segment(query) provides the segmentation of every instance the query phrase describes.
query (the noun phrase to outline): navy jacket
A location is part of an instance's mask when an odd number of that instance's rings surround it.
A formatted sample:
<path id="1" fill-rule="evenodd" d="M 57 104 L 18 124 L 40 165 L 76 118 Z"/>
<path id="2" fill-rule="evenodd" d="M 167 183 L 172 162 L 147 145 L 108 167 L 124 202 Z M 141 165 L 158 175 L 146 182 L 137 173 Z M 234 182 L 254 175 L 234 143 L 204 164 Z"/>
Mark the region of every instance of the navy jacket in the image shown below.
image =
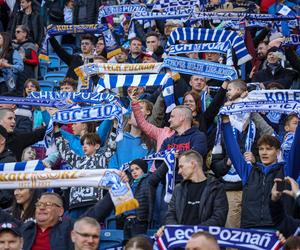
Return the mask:
<path id="1" fill-rule="evenodd" d="M 297 179 L 299 172 L 299 168 L 298 164 L 300 156 L 300 152 L 296 153 L 296 149 L 300 147 L 300 126 L 298 126 L 295 134 L 295 138 L 290 152 L 289 163 L 281 162 L 266 166 L 261 163 L 257 163 L 254 165 L 247 163 L 241 153 L 237 142 L 234 138 L 230 123 L 223 124 L 225 143 L 229 158 L 230 158 L 238 174 L 242 180 L 243 188 L 242 216 L 241 221 L 241 227 L 251 228 L 256 227 L 270 227 L 274 225 L 271 218 L 268 204 L 269 202 L 269 197 L 275 178 L 282 178 L 288 175 L 296 179 Z"/>

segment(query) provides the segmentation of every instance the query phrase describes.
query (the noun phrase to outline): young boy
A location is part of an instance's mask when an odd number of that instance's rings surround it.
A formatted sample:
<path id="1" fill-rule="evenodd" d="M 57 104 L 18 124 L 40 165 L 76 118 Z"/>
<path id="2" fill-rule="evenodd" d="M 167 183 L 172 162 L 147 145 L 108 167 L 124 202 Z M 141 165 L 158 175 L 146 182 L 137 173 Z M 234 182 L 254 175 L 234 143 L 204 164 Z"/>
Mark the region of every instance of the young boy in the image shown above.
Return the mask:
<path id="1" fill-rule="evenodd" d="M 73 79 L 68 77 L 67 76 L 64 80 L 59 82 L 60 93 L 61 92 L 76 92 L 77 88 L 77 81 L 76 81 Z"/>
<path id="2" fill-rule="evenodd" d="M 284 122 L 284 129 L 286 133 L 283 140 L 281 147 L 282 154 L 283 158 L 284 161 L 288 161 L 288 156 L 291 149 L 292 143 L 294 139 L 295 133 L 298 123 L 298 118 L 297 114 L 293 113 L 287 116 Z"/>
<path id="3" fill-rule="evenodd" d="M 116 147 L 115 138 L 116 140 L 116 135 L 115 131 L 111 132 L 105 149 L 101 148 L 100 150 L 101 141 L 98 135 L 94 133 L 88 133 L 84 134 L 81 138 L 81 142 L 85 156 L 80 156 L 70 149 L 68 142 L 62 137 L 60 132 L 55 132 L 55 142 L 58 150 L 62 158 L 69 164 L 74 168 L 79 169 L 100 169 L 107 168 L 108 161 L 113 154 Z M 70 215 L 71 217 L 76 218 L 80 216 L 86 209 L 88 207 L 96 203 L 98 199 L 103 197 L 102 190 L 97 188 L 91 187 L 72 187 L 70 191 L 70 197 L 69 210 L 71 210 Z"/>
<path id="4" fill-rule="evenodd" d="M 275 137 L 268 135 L 264 135 L 258 140 L 259 154 L 260 162 L 252 163 L 245 158 L 241 153 L 239 146 L 234 138 L 232 128 L 230 124 L 228 116 L 223 116 L 223 133 L 227 152 L 238 174 L 242 180 L 243 189 L 241 227 L 244 228 L 269 228 L 274 226 L 269 209 L 269 198 L 275 177 L 281 179 L 288 175 L 297 179 L 299 172 L 299 168 L 300 152 L 296 152 L 300 147 L 300 126 L 297 127 L 294 140 L 289 157 L 289 162 L 278 162 L 278 156 L 280 152 L 280 142 Z"/>

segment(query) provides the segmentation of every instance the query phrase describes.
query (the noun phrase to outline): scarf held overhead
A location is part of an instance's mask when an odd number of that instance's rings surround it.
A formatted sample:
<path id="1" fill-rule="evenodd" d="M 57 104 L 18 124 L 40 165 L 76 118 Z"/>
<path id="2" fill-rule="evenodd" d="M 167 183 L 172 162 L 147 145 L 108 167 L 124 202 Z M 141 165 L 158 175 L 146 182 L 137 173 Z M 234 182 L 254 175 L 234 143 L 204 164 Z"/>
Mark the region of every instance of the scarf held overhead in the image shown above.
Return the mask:
<path id="1" fill-rule="evenodd" d="M 208 78 L 220 80 L 224 81 L 225 80 L 233 80 L 238 78 L 236 70 L 233 67 L 217 63 L 204 60 L 200 60 L 192 59 L 184 57 L 166 57 L 164 61 L 163 67 L 168 68 L 172 71 L 181 73 L 186 74 L 197 75 L 202 76 Z"/>
<path id="2" fill-rule="evenodd" d="M 101 6 L 99 9 L 98 19 L 98 23 L 102 23 L 102 18 L 105 17 L 112 15 L 129 14 L 135 13 L 136 12 L 147 11 L 147 8 L 138 4 L 134 4 L 130 5 L 126 4 L 128 5 L 119 5 L 105 6 Z"/>
<path id="3" fill-rule="evenodd" d="M 115 207 L 116 215 L 118 215 L 128 210 L 134 209 L 138 207 L 138 203 L 134 198 L 132 192 L 128 183 L 122 183 L 118 170 L 108 170 L 99 169 L 95 170 L 57 170 L 47 171 L 25 172 L 21 171 L 9 172 L 0 172 L 0 189 L 31 188 L 42 188 L 71 187 L 88 186 L 108 189 Z"/>
<path id="4" fill-rule="evenodd" d="M 132 74 L 153 73 L 159 73 L 160 69 L 161 69 L 162 63 L 147 63 L 139 64 L 141 63 L 133 64 L 127 64 L 105 63 L 89 63 L 91 64 L 86 64 L 79 67 L 74 70 L 78 77 L 82 79 L 86 78 L 89 76 L 97 74 Z"/>
<path id="5" fill-rule="evenodd" d="M 174 93 L 173 80 L 169 74 L 144 74 L 142 75 L 105 75 L 101 78 L 99 80 L 97 88 L 97 91 L 101 91 L 105 89 L 111 89 L 120 87 L 131 86 L 137 86 L 141 87 L 148 86 L 161 86 L 164 88 L 162 93 L 164 97 L 167 108 L 165 112 L 170 113 L 175 106 L 174 97 Z"/>
<path id="6" fill-rule="evenodd" d="M 176 41 L 183 40 L 194 40 L 198 41 L 217 42 L 223 42 L 230 41 L 230 42 L 238 60 L 238 65 L 240 65 L 252 59 L 252 58 L 248 52 L 244 42 L 243 38 L 239 36 L 236 32 L 232 31 L 220 30 L 207 29 L 197 28 L 178 28 L 171 32 L 167 42 L 167 47 L 171 46 L 176 44 Z"/>
<path id="7" fill-rule="evenodd" d="M 169 55 L 175 55 L 185 53 L 197 52 L 195 53 L 204 52 L 211 52 L 215 53 L 226 54 L 227 55 L 226 60 L 226 64 L 229 65 L 233 65 L 232 57 L 231 52 L 231 43 L 228 41 L 224 42 L 212 43 L 189 44 L 181 44 L 171 45 L 168 52 Z"/>
<path id="8" fill-rule="evenodd" d="M 113 34 L 107 25 L 97 24 L 82 24 L 80 25 L 54 25 L 50 28 L 47 30 L 47 34 L 43 44 L 43 54 L 48 53 L 47 51 L 48 43 L 48 39 L 52 36 L 64 35 L 71 34 L 84 34 L 88 33 L 93 34 L 102 34 L 103 36 L 106 50 L 108 53 L 108 58 L 109 58 L 121 52 L 121 50 L 118 45 Z M 39 57 L 41 58 L 40 59 L 48 60 L 47 56 L 43 55 Z"/>
<path id="9" fill-rule="evenodd" d="M 118 123 L 117 134 L 118 132 L 117 141 L 121 140 L 123 135 L 122 128 L 123 118 L 122 113 L 122 109 L 119 105 L 111 104 L 104 104 L 102 105 L 98 105 L 87 107 L 69 109 L 56 112 L 52 117 L 53 122 L 57 122 L 59 123 L 66 124 L 78 122 L 84 122 L 104 120 L 108 119 L 111 120 L 115 118 L 117 119 Z"/>

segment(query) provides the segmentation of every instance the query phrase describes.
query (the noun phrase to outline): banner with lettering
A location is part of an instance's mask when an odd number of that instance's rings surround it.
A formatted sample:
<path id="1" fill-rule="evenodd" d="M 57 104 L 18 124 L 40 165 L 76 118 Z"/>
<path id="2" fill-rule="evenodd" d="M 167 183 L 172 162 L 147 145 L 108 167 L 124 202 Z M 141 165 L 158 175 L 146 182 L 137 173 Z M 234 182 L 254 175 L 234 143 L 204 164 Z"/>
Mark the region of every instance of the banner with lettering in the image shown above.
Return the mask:
<path id="1" fill-rule="evenodd" d="M 224 81 L 225 80 L 233 80 L 238 78 L 237 72 L 233 67 L 226 65 L 208 61 L 206 60 L 200 60 L 192 59 L 184 57 L 167 57 L 164 60 L 163 68 L 168 68 L 172 71 L 185 74 L 197 75 L 202 76 L 208 78 L 220 80 Z"/>
<path id="2" fill-rule="evenodd" d="M 235 248 L 243 250 L 275 250 L 279 249 L 280 245 L 278 238 L 275 233 L 259 230 L 261 231 L 247 229 L 233 228 L 229 228 L 210 226 L 195 226 L 173 225 L 167 225 L 164 230 L 163 236 L 157 239 L 156 244 L 156 249 L 163 250 L 168 250 L 176 248 L 184 248 L 187 242 L 194 233 L 201 231 L 205 231 L 209 233 L 217 239 L 219 247 L 224 247 Z"/>
<path id="3" fill-rule="evenodd" d="M 53 36 L 72 34 L 88 34 L 86 33 L 95 34 L 102 34 L 104 39 L 105 47 L 106 51 L 108 52 L 107 54 L 108 58 L 110 58 L 115 55 L 119 53 L 120 53 L 121 50 L 113 34 L 107 25 L 97 24 L 82 24 L 78 25 L 55 25 L 51 26 L 47 31 L 47 34 L 42 46 L 43 54 L 40 55 L 39 58 L 44 60 L 48 60 L 47 56 L 48 50 L 48 39 Z"/>
<path id="4" fill-rule="evenodd" d="M 98 169 L 83 170 L 63 170 L 41 171 L 28 172 L 22 171 L 0 172 L 0 189 L 32 188 L 49 188 L 72 187 L 88 186 L 93 187 L 98 187 L 108 189 L 115 207 L 116 215 L 118 215 L 126 211 L 134 209 L 138 207 L 138 203 L 134 196 L 128 183 L 122 183 L 120 176 L 120 171 L 116 170 Z"/>
<path id="5" fill-rule="evenodd" d="M 141 12 L 147 11 L 147 7 L 137 4 L 127 4 L 125 5 L 118 5 L 104 6 L 102 5 L 99 9 L 98 20 L 98 24 L 102 23 L 102 18 L 113 15 L 127 14 L 131 14 L 137 12 Z"/>
<path id="6" fill-rule="evenodd" d="M 177 41 L 181 40 L 188 41 L 193 41 L 193 40 L 201 42 L 223 42 L 230 41 L 232 48 L 235 52 L 238 61 L 237 64 L 240 65 L 252 59 L 251 55 L 249 54 L 247 49 L 243 37 L 239 36 L 237 32 L 233 31 L 221 30 L 212 29 L 198 28 L 193 28 L 187 27 L 189 28 L 178 28 L 172 31 L 169 37 L 167 42 L 167 46 L 175 45 Z"/>
<path id="7" fill-rule="evenodd" d="M 55 99 L 35 98 L 36 99 L 25 97 L 20 97 L 4 96 L 0 96 L 0 103 L 3 104 L 9 104 L 26 105 L 35 106 L 54 107 L 60 109 L 64 109 L 72 107 L 73 105 L 72 103 L 68 103 L 65 99 Z"/>
<path id="8" fill-rule="evenodd" d="M 86 78 L 89 76 L 97 74 L 133 74 L 154 73 L 159 73 L 160 69 L 161 69 L 162 63 L 145 63 L 127 64 L 105 63 L 89 63 L 91 64 L 86 64 L 79 67 L 74 70 L 78 77 L 82 79 Z"/>
<path id="9" fill-rule="evenodd" d="M 27 98 L 30 102 L 32 99 L 37 100 L 69 100 L 76 103 L 85 103 L 100 104 L 103 102 L 107 103 L 111 103 L 118 100 L 117 96 L 111 93 L 107 93 L 85 92 L 60 92 L 44 91 L 41 91 L 37 92 L 31 92 Z M 0 98 L 0 103 L 1 101 L 1 96 Z"/>
<path id="10" fill-rule="evenodd" d="M 117 119 L 118 123 L 117 132 L 117 142 L 123 138 L 123 125 L 122 127 L 123 119 L 123 112 L 122 108 L 118 105 L 112 104 L 101 104 L 103 105 L 98 105 L 79 108 L 75 108 L 57 111 L 52 117 L 53 122 L 65 124 L 80 122 L 84 122 L 95 121 L 105 120 L 109 119 L 110 120 Z"/>
<path id="11" fill-rule="evenodd" d="M 188 53 L 195 52 L 197 53 L 202 52 L 200 53 L 206 52 L 215 53 L 226 54 L 226 65 L 233 65 L 231 49 L 231 43 L 228 41 L 225 42 L 211 43 L 187 44 L 181 44 L 171 45 L 167 51 L 166 52 L 170 55 L 175 55 L 184 53 Z"/>

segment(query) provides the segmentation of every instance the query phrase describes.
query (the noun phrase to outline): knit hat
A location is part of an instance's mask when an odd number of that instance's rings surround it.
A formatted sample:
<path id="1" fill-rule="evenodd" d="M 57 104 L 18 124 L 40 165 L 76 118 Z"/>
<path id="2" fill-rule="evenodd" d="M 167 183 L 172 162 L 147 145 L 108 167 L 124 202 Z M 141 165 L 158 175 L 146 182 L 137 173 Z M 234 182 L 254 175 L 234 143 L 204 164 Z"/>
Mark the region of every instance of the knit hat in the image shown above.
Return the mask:
<path id="1" fill-rule="evenodd" d="M 275 47 L 271 47 L 267 52 L 267 55 L 272 52 L 276 54 L 276 55 L 279 59 L 284 60 L 285 58 L 285 56 L 283 52 L 280 48 L 273 46 Z"/>
<path id="2" fill-rule="evenodd" d="M 148 171 L 148 166 L 146 161 L 141 159 L 136 159 L 130 162 L 130 166 L 134 164 L 139 166 L 143 171 L 145 173 L 149 172 Z"/>

